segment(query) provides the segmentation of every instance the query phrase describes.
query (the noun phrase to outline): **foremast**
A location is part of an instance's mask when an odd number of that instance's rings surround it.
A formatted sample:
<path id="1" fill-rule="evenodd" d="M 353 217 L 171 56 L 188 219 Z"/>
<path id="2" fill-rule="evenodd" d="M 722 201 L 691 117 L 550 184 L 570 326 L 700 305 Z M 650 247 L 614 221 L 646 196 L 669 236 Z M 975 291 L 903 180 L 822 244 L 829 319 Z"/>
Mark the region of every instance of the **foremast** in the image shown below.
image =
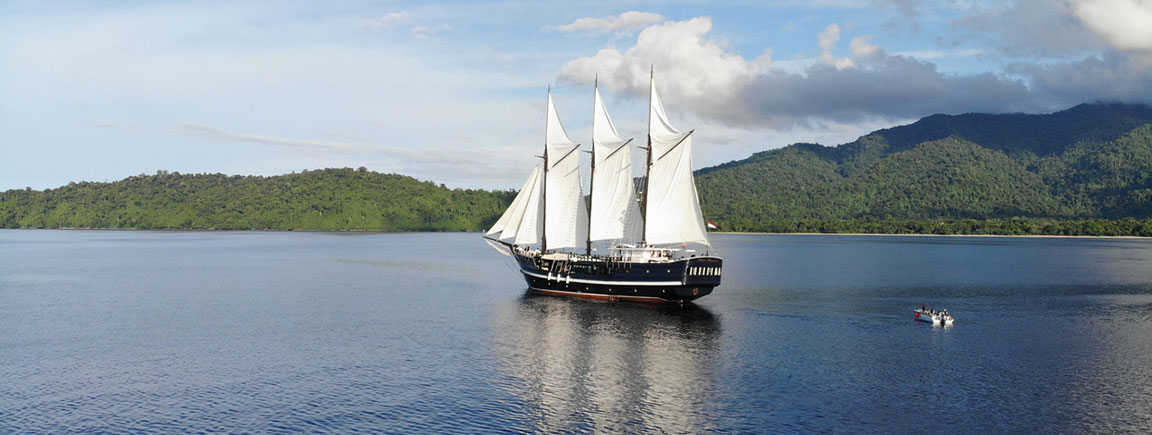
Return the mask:
<path id="1" fill-rule="evenodd" d="M 580 169 L 579 144 L 573 142 L 568 136 L 556 111 L 553 97 L 549 89 L 547 101 L 545 134 L 543 199 L 544 205 L 544 232 L 540 251 L 575 249 L 583 247 L 586 238 L 588 211 L 584 203 L 581 185 Z"/>

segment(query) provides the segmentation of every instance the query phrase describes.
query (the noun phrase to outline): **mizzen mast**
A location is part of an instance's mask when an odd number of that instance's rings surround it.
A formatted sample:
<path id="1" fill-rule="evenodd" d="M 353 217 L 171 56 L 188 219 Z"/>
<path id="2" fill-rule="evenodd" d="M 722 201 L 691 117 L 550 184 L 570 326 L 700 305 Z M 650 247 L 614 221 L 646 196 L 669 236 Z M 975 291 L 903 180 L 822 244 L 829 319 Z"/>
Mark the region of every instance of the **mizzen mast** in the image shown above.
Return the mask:
<path id="1" fill-rule="evenodd" d="M 596 127 L 596 123 L 598 108 L 596 107 L 595 100 L 599 98 L 598 89 L 598 75 L 594 77 L 594 103 L 593 124 L 592 128 L 593 134 L 593 140 L 591 146 L 591 158 L 589 182 L 589 199 L 588 203 L 589 215 L 587 230 L 586 247 L 586 255 L 592 255 L 592 228 L 594 196 L 596 161 L 596 142 L 595 137 Z"/>
<path id="2" fill-rule="evenodd" d="M 652 141 L 651 130 L 653 113 L 651 109 L 652 97 L 652 92 L 654 89 L 654 65 L 650 67 L 650 84 L 649 107 L 648 139 L 646 148 L 645 185 L 641 207 L 642 223 L 642 233 L 640 246 L 647 246 L 648 219 L 648 208 L 649 192 L 651 188 L 652 147 Z"/>
<path id="3" fill-rule="evenodd" d="M 544 168 L 542 186 L 542 213 L 543 215 L 541 233 L 541 253 L 545 252 L 547 248 L 547 183 L 547 178 L 549 170 L 548 139 L 548 129 L 551 117 L 552 104 L 551 93 L 549 84 L 547 94 L 548 96 L 546 110 L 545 134 L 544 151 L 542 156 Z"/>

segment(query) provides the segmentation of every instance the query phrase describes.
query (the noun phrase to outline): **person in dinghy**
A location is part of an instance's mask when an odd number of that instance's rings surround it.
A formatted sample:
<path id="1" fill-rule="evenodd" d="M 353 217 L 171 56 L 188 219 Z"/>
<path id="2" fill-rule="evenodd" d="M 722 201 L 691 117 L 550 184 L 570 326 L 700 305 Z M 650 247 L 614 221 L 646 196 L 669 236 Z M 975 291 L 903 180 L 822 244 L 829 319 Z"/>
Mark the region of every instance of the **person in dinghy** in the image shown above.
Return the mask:
<path id="1" fill-rule="evenodd" d="M 921 308 L 914 311 L 916 320 L 945 326 L 952 325 L 955 320 L 947 310 L 937 310 L 927 309 L 924 303 Z"/>

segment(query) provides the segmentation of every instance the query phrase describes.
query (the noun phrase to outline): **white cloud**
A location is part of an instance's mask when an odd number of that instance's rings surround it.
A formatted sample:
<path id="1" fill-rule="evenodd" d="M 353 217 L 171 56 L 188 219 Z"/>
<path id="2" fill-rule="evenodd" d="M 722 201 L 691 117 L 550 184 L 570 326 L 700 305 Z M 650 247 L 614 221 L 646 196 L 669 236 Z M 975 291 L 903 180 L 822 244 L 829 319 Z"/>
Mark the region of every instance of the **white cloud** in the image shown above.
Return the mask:
<path id="1" fill-rule="evenodd" d="M 718 104 L 751 81 L 759 69 L 771 64 L 766 58 L 762 63 L 750 62 L 729 50 L 723 41 L 704 38 L 713 26 L 710 17 L 698 17 L 684 21 L 675 21 L 648 27 L 640 33 L 634 46 L 624 52 L 611 48 L 605 48 L 595 55 L 570 61 L 561 69 L 560 78 L 572 81 L 586 81 L 598 73 L 602 83 L 639 94 L 647 95 L 650 68 L 656 68 L 662 89 L 681 98 L 696 100 L 710 99 Z"/>
<path id="2" fill-rule="evenodd" d="M 1121 51 L 1152 51 L 1152 0 L 1015 0 L 1006 5 L 990 6 L 972 6 L 957 23 L 973 31 L 972 38 L 990 40 L 998 45 L 1002 53 L 1012 56 L 1035 55 L 1053 57 L 1060 57 L 1096 52 L 1105 47 Z"/>
<path id="3" fill-rule="evenodd" d="M 649 65 L 656 66 L 657 80 L 666 104 L 679 106 L 701 118 L 735 127 L 784 131 L 885 120 L 904 120 L 939 113 L 1039 111 L 1063 108 L 1083 101 L 1086 92 L 1059 93 L 1050 86 L 1031 87 L 1027 81 L 997 73 L 958 75 L 941 73 L 933 63 L 908 56 L 888 54 L 865 35 L 852 39 L 850 56 L 838 57 L 832 54 L 843 33 L 839 24 L 828 25 L 815 39 L 822 52 L 819 61 L 797 63 L 789 69 L 765 56 L 750 61 L 736 53 L 721 40 L 708 38 L 712 21 L 706 16 L 688 20 L 669 22 L 643 29 L 633 46 L 624 51 L 611 46 L 592 56 L 575 59 L 564 65 L 559 74 L 561 79 L 583 82 L 599 72 L 602 82 L 638 97 L 647 95 Z M 1079 82 L 1090 88 L 1104 88 L 1117 76 L 1085 77 Z M 1061 71 L 1015 71 L 1029 78 L 1044 72 L 1048 77 Z M 1146 93 L 1136 93 L 1135 98 L 1152 99 Z M 950 55 L 972 54 L 959 49 Z M 1144 89 L 1136 84 L 1123 89 Z M 1129 80 L 1148 82 L 1146 77 Z"/>
<path id="4" fill-rule="evenodd" d="M 822 51 L 821 58 L 827 64 L 832 65 L 839 69 L 849 68 L 855 66 L 855 64 L 852 59 L 844 57 L 835 57 L 831 52 L 834 47 L 839 40 L 841 31 L 840 27 L 836 22 L 826 27 L 823 31 L 818 34 L 819 45 Z"/>
<path id="5" fill-rule="evenodd" d="M 1076 15 L 1091 30 L 1102 37 L 1114 48 L 1120 50 L 1143 50 L 1152 51 L 1152 0 L 1082 0 L 1074 2 L 1074 8 Z"/>
<path id="6" fill-rule="evenodd" d="M 866 57 L 877 53 L 878 49 L 876 45 L 869 43 L 869 37 L 861 36 L 853 39 L 850 44 L 850 48 L 854 56 L 861 57 Z"/>
<path id="7" fill-rule="evenodd" d="M 992 41 L 992 51 L 1008 59 L 1005 72 L 1027 80 L 1032 100 L 1047 107 L 1066 105 L 1099 100 L 1152 104 L 1152 0 L 1016 0 L 1006 5 L 998 6 L 972 5 L 958 23 L 972 31 L 971 39 Z M 1035 57 L 1050 58 L 1044 62 L 1036 62 Z"/>
<path id="8" fill-rule="evenodd" d="M 369 21 L 369 26 L 377 29 L 386 30 L 394 28 L 408 21 L 411 16 L 406 12 L 393 12 L 381 17 Z"/>
<path id="9" fill-rule="evenodd" d="M 841 29 L 837 23 L 833 23 L 828 26 L 818 35 L 819 41 L 819 45 L 822 51 L 826 53 L 832 50 L 835 44 L 840 38 L 840 33 Z"/>
<path id="10" fill-rule="evenodd" d="M 557 26 L 548 26 L 544 29 L 564 32 L 584 32 L 596 34 L 611 33 L 627 33 L 649 25 L 665 21 L 665 17 L 657 13 L 637 11 L 628 11 L 614 17 L 592 18 L 593 17 L 580 18 L 569 24 Z"/>

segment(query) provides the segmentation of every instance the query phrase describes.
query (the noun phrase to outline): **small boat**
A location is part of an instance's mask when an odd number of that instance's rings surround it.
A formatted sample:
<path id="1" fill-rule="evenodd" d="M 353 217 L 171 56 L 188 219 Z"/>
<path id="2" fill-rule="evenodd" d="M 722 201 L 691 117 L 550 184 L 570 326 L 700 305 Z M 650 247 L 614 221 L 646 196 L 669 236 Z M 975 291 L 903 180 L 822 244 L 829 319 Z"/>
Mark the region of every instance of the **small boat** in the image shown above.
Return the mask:
<path id="1" fill-rule="evenodd" d="M 947 310 L 931 310 L 923 308 L 914 311 L 916 320 L 927 322 L 936 325 L 949 326 L 953 324 L 955 319 L 949 314 Z"/>

